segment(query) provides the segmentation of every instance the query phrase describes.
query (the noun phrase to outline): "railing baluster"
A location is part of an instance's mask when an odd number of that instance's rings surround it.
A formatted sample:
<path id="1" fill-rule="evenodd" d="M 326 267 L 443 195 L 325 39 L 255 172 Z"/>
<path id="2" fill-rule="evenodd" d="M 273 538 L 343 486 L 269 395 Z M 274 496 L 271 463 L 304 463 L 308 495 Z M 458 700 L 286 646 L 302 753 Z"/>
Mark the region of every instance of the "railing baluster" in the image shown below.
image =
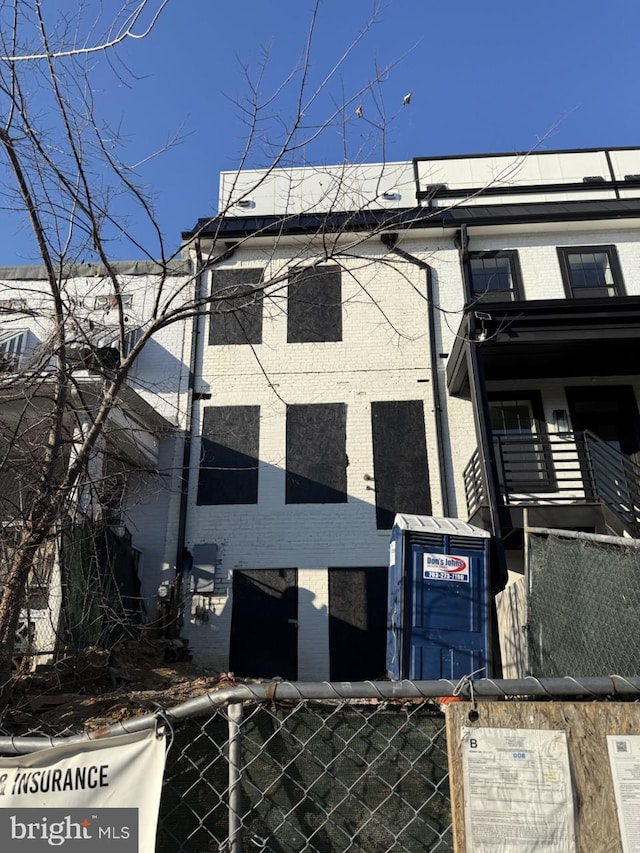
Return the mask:
<path id="1" fill-rule="evenodd" d="M 631 534 L 640 536 L 640 466 L 589 432 L 581 433 L 532 434 L 494 437 L 500 489 L 507 505 L 523 505 L 539 503 L 564 504 L 599 501 L 606 505 L 625 525 Z M 464 471 L 464 480 L 468 514 L 472 515 L 486 498 L 482 482 L 479 453 L 476 448 Z"/>

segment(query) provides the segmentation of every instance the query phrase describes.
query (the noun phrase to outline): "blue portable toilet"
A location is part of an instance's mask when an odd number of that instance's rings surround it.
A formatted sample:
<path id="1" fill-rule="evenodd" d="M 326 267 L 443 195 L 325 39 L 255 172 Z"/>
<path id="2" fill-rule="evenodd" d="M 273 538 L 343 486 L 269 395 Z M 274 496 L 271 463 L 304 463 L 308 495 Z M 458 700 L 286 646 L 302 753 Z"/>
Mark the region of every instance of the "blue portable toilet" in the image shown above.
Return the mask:
<path id="1" fill-rule="evenodd" d="M 491 677 L 489 549 L 492 534 L 458 519 L 410 515 L 396 515 L 390 541 L 387 655 L 387 674 L 391 679 L 432 680 L 442 678 L 455 679 L 476 672 L 475 677 Z"/>

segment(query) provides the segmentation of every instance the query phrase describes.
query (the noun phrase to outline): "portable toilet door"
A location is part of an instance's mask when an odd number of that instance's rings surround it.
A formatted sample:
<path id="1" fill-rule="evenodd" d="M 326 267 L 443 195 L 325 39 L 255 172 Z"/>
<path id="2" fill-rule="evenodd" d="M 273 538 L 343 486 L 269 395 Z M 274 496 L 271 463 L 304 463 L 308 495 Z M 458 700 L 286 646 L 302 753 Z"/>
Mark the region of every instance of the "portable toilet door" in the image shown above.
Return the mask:
<path id="1" fill-rule="evenodd" d="M 395 563 L 389 574 L 389 596 L 388 675 L 393 678 L 408 678 L 413 680 L 454 679 L 473 673 L 478 677 L 492 676 L 490 642 L 489 533 L 458 519 L 397 515 L 391 537 L 390 563 Z"/>

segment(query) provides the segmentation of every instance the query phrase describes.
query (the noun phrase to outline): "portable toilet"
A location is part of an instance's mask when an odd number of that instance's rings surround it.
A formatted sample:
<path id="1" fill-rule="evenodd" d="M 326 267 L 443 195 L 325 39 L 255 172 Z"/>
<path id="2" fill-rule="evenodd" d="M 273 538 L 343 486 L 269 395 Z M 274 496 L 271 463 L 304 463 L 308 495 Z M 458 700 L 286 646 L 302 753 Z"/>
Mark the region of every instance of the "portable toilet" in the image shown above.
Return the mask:
<path id="1" fill-rule="evenodd" d="M 398 514 L 395 518 L 390 540 L 387 657 L 387 674 L 391 679 L 432 680 L 442 678 L 457 679 L 475 672 L 475 677 L 491 677 L 489 549 L 492 534 L 458 519 Z"/>

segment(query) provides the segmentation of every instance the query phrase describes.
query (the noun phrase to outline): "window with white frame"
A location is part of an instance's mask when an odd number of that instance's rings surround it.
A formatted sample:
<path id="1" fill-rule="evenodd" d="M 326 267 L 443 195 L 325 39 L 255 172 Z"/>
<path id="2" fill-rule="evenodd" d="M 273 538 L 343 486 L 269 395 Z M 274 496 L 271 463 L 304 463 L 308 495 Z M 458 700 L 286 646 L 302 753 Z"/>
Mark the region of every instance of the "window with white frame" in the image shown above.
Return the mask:
<path id="1" fill-rule="evenodd" d="M 109 311 L 118 307 L 118 295 L 111 293 L 113 294 L 102 295 L 96 296 L 94 302 L 94 309 L 96 310 Z M 120 294 L 120 298 L 123 308 L 128 309 L 132 308 L 133 298 L 132 294 Z"/>
<path id="2" fill-rule="evenodd" d="M 4 299 L 0 300 L 0 312 L 16 312 L 25 311 L 27 307 L 27 303 L 25 299 L 21 298 L 12 298 L 8 299 Z"/>
<path id="3" fill-rule="evenodd" d="M 142 335 L 142 329 L 138 328 L 133 328 L 124 334 L 124 345 L 122 355 L 125 359 L 129 354 Z"/>
<path id="4" fill-rule="evenodd" d="M 20 359 L 26 347 L 27 337 L 28 333 L 27 330 L 17 330 L 13 329 L 0 332 L 0 371 L 5 372 L 17 369 L 19 365 Z"/>

